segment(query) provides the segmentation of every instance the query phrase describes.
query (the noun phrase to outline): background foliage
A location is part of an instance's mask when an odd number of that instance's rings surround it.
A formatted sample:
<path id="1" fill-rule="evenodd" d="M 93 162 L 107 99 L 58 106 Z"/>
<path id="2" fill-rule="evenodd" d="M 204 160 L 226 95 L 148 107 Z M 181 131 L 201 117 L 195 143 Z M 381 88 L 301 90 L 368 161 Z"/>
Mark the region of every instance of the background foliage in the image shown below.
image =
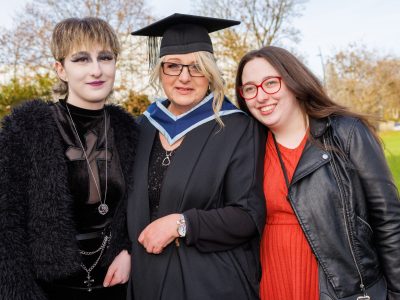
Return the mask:
<path id="1" fill-rule="evenodd" d="M 384 146 L 385 154 L 397 186 L 400 192 L 400 131 L 388 131 L 380 133 Z"/>
<path id="2" fill-rule="evenodd" d="M 70 17 L 96 16 L 105 19 L 115 28 L 122 45 L 122 53 L 118 59 L 117 78 L 115 86 L 114 99 L 136 115 L 142 112 L 151 99 L 158 95 L 148 84 L 148 70 L 146 38 L 131 37 L 130 32 L 156 20 L 145 0 L 32 0 L 16 15 L 14 26 L 9 29 L 0 28 L 0 83 L 0 118 L 11 111 L 12 107 L 27 99 L 40 97 L 46 99 L 51 99 L 51 86 L 55 79 L 53 68 L 53 60 L 49 48 L 50 37 L 55 24 L 61 20 Z M 233 99 L 233 86 L 237 64 L 240 59 L 246 52 L 267 45 L 277 45 L 289 49 L 297 55 L 296 44 L 301 39 L 301 34 L 291 23 L 303 13 L 307 0 L 193 0 L 193 13 L 203 15 L 241 20 L 241 25 L 211 34 L 216 57 L 226 82 L 226 93 Z M 325 71 L 322 80 L 329 95 L 335 100 L 359 112 L 376 116 L 382 121 L 400 121 L 400 57 L 381 56 L 362 45 L 352 44 L 346 48 L 338 50 L 322 63 Z"/>
<path id="3" fill-rule="evenodd" d="M 0 76 L 9 77 L 8 82 L 18 82 L 21 86 L 30 85 L 38 88 L 34 96 L 41 94 L 46 98 L 50 92 L 50 87 L 37 80 L 34 74 L 46 74 L 52 80 L 55 75 L 52 69 L 53 61 L 49 48 L 49 43 L 54 25 L 61 20 L 70 17 L 96 16 L 105 19 L 113 26 L 120 38 L 122 46 L 122 53 L 118 60 L 118 71 L 114 95 L 115 101 L 121 103 L 131 111 L 136 113 L 143 110 L 143 97 L 153 92 L 147 83 L 148 68 L 145 38 L 133 37 L 129 33 L 151 22 L 155 19 L 144 0 L 57 0 L 32 0 L 16 17 L 16 22 L 14 27 L 10 29 L 0 28 L 0 41 L 2 45 L 0 49 Z M 299 33 L 291 24 L 292 20 L 300 15 L 305 0 L 194 0 L 194 13 L 210 16 L 231 18 L 243 21 L 242 25 L 213 34 L 215 53 L 227 84 L 227 95 L 234 96 L 233 87 L 236 65 L 243 54 L 250 50 L 274 43 L 279 43 L 283 46 L 285 42 L 296 42 L 299 38 Z M 9 112 L 11 107 L 21 102 L 23 98 L 28 99 L 33 94 L 19 93 L 19 89 L 14 88 L 15 100 L 9 98 L 4 103 L 0 103 L 0 116 Z M 8 89 L 8 83 L 0 87 L 0 93 Z"/>
<path id="4" fill-rule="evenodd" d="M 0 83 L 0 119 L 11 111 L 12 107 L 28 99 L 37 98 L 48 100 L 52 98 L 51 87 L 55 81 L 55 73 L 52 66 L 53 60 L 49 48 L 50 37 L 55 24 L 61 20 L 70 17 L 96 16 L 107 20 L 113 27 L 119 36 L 123 50 L 118 60 L 117 80 L 115 85 L 114 100 L 135 115 L 141 114 L 149 104 L 149 95 L 153 96 L 148 83 L 148 67 L 145 38 L 132 37 L 129 33 L 157 19 L 148 8 L 146 0 L 32 0 L 15 17 L 15 24 L 11 29 L 0 28 Z M 307 4 L 307 0 L 193 0 L 194 14 L 241 20 L 241 25 L 211 34 L 216 57 L 226 82 L 227 94 L 233 98 L 233 85 L 237 63 L 246 52 L 268 45 L 283 46 L 298 55 L 295 44 L 301 39 L 301 34 L 291 23 L 299 17 Z M 376 116 L 382 121 L 400 121 L 400 57 L 383 57 L 362 45 L 353 44 L 344 49 L 339 50 L 322 63 L 325 71 L 322 80 L 329 95 L 335 100 L 359 112 Z M 385 152 L 398 186 L 400 186 L 400 132 L 382 132 L 381 136 L 385 145 Z"/>
<path id="5" fill-rule="evenodd" d="M 23 80 L 19 80 L 16 78 L 12 79 L 8 84 L 1 86 L 0 91 L 0 119 L 10 112 L 12 107 L 21 103 L 27 99 L 31 99 L 40 98 L 46 100 L 50 100 L 52 97 L 51 92 L 51 88 L 55 80 L 47 74 L 43 75 L 38 74 L 33 77 L 31 81 Z"/>

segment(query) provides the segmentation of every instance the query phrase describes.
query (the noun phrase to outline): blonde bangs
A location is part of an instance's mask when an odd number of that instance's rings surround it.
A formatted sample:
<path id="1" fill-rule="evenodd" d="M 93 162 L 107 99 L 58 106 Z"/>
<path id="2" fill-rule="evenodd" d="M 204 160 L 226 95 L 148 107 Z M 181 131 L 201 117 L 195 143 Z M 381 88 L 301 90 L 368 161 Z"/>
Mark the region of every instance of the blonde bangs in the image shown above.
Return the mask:
<path id="1" fill-rule="evenodd" d="M 99 46 L 103 49 L 111 50 L 117 59 L 120 49 L 120 45 L 117 36 L 112 28 L 103 20 L 96 18 L 85 18 L 81 19 L 75 18 L 69 18 L 57 24 L 53 32 L 51 46 L 52 54 L 56 61 L 62 61 L 70 53 L 84 49 L 90 49 L 95 46 Z"/>

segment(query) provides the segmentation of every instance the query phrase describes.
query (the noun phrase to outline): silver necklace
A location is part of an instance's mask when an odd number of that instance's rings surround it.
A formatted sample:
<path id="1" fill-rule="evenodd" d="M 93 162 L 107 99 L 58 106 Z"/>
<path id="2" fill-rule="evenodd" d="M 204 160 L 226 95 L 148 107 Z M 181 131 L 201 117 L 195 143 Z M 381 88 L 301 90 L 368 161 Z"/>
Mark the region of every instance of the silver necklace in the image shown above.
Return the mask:
<path id="1" fill-rule="evenodd" d="M 164 166 L 165 167 L 170 165 L 171 161 L 171 159 L 170 159 L 174 150 L 169 151 L 165 150 L 165 156 L 163 160 L 162 161 L 162 166 Z"/>
<path id="2" fill-rule="evenodd" d="M 108 164 L 107 155 L 108 149 L 107 144 L 108 146 L 107 137 L 107 126 L 106 113 L 104 109 L 104 123 L 105 145 L 105 189 L 104 198 L 102 202 L 100 189 L 95 177 L 94 173 L 90 165 L 90 163 L 86 152 L 82 142 L 80 138 L 76 127 L 71 114 L 67 103 L 66 102 L 66 107 L 73 126 L 74 132 L 79 142 L 85 157 L 86 162 L 91 174 L 94 181 L 95 186 L 99 196 L 100 204 L 98 207 L 98 212 L 102 215 L 104 215 L 108 213 L 109 209 L 108 205 L 106 203 L 108 184 Z"/>

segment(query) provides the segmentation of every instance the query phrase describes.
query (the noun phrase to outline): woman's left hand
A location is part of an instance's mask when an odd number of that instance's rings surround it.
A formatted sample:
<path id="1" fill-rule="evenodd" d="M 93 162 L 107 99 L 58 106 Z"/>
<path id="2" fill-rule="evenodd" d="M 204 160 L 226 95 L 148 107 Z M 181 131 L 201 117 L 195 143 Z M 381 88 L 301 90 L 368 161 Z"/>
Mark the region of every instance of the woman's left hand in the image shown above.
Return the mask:
<path id="1" fill-rule="evenodd" d="M 140 244 L 142 244 L 148 253 L 160 254 L 165 247 L 172 242 L 175 238 L 179 237 L 177 230 L 177 222 L 180 218 L 180 214 L 171 214 L 164 217 L 158 219 L 149 224 L 140 234 L 138 240 Z"/>
<path id="2" fill-rule="evenodd" d="M 102 286 L 106 287 L 113 286 L 118 284 L 122 284 L 126 283 L 129 279 L 131 266 L 131 257 L 127 250 L 123 250 L 117 255 L 109 267 Z"/>

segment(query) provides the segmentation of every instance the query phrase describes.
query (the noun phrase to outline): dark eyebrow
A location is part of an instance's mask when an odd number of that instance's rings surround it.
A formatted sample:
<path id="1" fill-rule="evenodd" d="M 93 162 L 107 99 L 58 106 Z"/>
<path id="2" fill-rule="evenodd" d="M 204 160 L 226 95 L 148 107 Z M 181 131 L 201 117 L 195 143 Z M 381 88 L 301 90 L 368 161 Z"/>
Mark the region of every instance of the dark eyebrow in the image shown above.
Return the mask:
<path id="1" fill-rule="evenodd" d="M 88 56 L 89 54 L 89 53 L 85 51 L 82 51 L 75 53 L 71 55 L 71 59 L 72 58 L 80 56 Z"/>
<path id="2" fill-rule="evenodd" d="M 114 53 L 112 51 L 108 50 L 103 50 L 99 52 L 99 55 L 110 55 L 114 56 Z"/>

